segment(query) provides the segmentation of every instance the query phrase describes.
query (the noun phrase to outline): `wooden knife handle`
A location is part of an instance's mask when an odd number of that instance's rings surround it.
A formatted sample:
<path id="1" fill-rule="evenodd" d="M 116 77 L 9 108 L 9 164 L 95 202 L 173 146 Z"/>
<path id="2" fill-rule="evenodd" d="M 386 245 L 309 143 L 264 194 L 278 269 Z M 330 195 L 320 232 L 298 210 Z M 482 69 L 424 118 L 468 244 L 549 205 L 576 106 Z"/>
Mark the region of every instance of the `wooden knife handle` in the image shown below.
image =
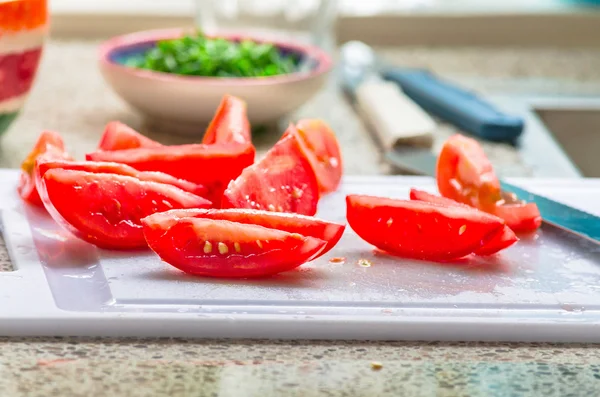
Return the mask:
<path id="1" fill-rule="evenodd" d="M 431 147 L 433 143 L 433 132 L 436 128 L 436 123 L 430 116 L 401 91 L 395 83 L 382 80 L 373 79 L 363 82 L 356 90 L 356 103 L 361 116 L 371 127 L 386 151 L 401 145 L 406 145 L 424 147 Z"/>

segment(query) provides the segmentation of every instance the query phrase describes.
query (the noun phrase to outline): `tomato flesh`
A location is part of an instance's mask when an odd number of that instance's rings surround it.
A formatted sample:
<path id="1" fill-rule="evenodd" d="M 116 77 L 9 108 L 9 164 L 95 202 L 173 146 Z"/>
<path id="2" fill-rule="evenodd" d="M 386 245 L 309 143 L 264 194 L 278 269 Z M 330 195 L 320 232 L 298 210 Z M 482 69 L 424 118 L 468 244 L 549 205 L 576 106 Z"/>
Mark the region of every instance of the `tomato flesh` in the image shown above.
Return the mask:
<path id="1" fill-rule="evenodd" d="M 251 136 L 250 125 L 247 116 L 247 108 L 246 104 L 242 99 L 229 95 L 225 95 L 222 100 L 218 108 L 214 117 L 205 133 L 202 143 L 206 144 L 225 143 L 230 143 L 245 144 L 251 142 Z"/>
<path id="2" fill-rule="evenodd" d="M 536 204 L 522 202 L 508 203 L 504 200 L 499 181 L 495 174 L 492 166 L 482 148 L 476 140 L 457 134 L 448 139 L 443 146 L 439 156 L 436 171 L 436 178 L 439 191 L 443 196 L 474 207 L 504 219 L 509 227 L 515 232 L 528 232 L 536 230 L 541 224 L 541 216 Z"/>
<path id="3" fill-rule="evenodd" d="M 20 179 L 17 190 L 22 199 L 32 204 L 41 206 L 43 205 L 36 187 L 34 170 L 37 158 L 43 157 L 55 159 L 70 159 L 71 157 L 66 153 L 64 143 L 62 138 L 58 133 L 51 131 L 43 131 L 40 135 L 34 147 L 22 164 L 21 169 Z"/>
<path id="4" fill-rule="evenodd" d="M 150 217 L 143 220 L 148 244 L 165 262 L 189 274 L 214 277 L 255 277 L 266 276 L 293 269 L 308 261 L 322 250 L 326 243 L 320 239 L 268 228 L 256 225 L 204 218 L 170 218 L 163 222 L 157 217 Z M 157 234 L 156 229 L 162 230 Z"/>
<path id="5" fill-rule="evenodd" d="M 321 256 L 333 248 L 343 235 L 345 225 L 340 224 L 298 214 L 280 213 L 267 211 L 243 209 L 186 209 L 182 210 L 172 210 L 152 215 L 146 218 L 148 224 L 162 224 L 160 231 L 170 224 L 175 224 L 180 218 L 197 218 L 223 220 L 245 224 L 252 224 L 283 231 L 317 238 L 326 242 L 324 249 L 318 254 Z M 146 232 L 146 237 L 151 231 L 151 227 Z"/>
<path id="6" fill-rule="evenodd" d="M 474 253 L 478 255 L 492 255 L 514 244 L 519 240 L 512 229 L 505 224 L 504 228 L 483 246 L 475 251 Z M 410 199 L 422 201 L 451 207 L 454 206 L 458 206 L 476 211 L 477 209 L 444 197 L 438 196 L 422 191 L 415 189 L 411 189 L 410 194 Z"/>
<path id="7" fill-rule="evenodd" d="M 108 162 L 81 161 L 57 160 L 42 158 L 37 161 L 35 176 L 37 184 L 41 183 L 41 178 L 47 170 L 58 168 L 69 170 L 76 170 L 94 173 L 105 173 L 135 177 L 142 181 L 158 182 L 172 185 L 178 187 L 183 190 L 194 194 L 203 197 L 207 194 L 207 190 L 204 186 L 188 181 L 176 178 L 170 175 L 161 172 L 139 171 L 125 164 Z"/>
<path id="8" fill-rule="evenodd" d="M 126 164 L 140 171 L 159 171 L 181 179 L 204 185 L 208 190 L 207 198 L 212 201 L 214 206 L 218 207 L 225 188 L 229 182 L 239 176 L 242 170 L 253 163 L 255 154 L 254 146 L 250 144 L 216 144 L 210 145 L 199 144 L 170 146 L 155 148 L 143 148 L 114 151 L 99 151 L 85 155 L 87 160 L 96 161 L 108 161 Z"/>
<path id="9" fill-rule="evenodd" d="M 230 183 L 224 193 L 222 203 L 222 208 L 244 208 L 312 215 L 316 213 L 319 195 L 316 177 L 309 163 L 304 156 L 296 136 L 292 135 L 286 135 L 272 147 L 260 161 L 245 169 L 239 177 Z"/>
<path id="10" fill-rule="evenodd" d="M 43 174 L 40 194 L 46 208 L 54 219 L 78 237 L 100 247 L 121 249 L 146 247 L 142 229 L 141 219 L 154 213 L 176 208 L 206 208 L 210 206 L 210 202 L 200 197 L 184 191 L 172 185 L 154 182 L 147 182 L 128 176 L 59 169 L 49 169 Z"/>
<path id="11" fill-rule="evenodd" d="M 495 174 L 492 166 L 478 142 L 473 139 L 457 134 L 448 139 L 445 143 L 438 158 L 436 177 L 439 191 L 443 196 L 481 209 L 486 206 L 493 206 L 501 197 L 500 183 Z"/>
<path id="12" fill-rule="evenodd" d="M 289 134 L 297 134 L 303 151 L 305 155 L 312 167 L 316 175 L 320 193 L 325 194 L 336 190 L 340 183 L 342 175 L 342 160 L 340 146 L 334 133 L 324 121 L 315 119 L 305 119 L 298 122 L 295 128 L 289 128 L 286 133 Z"/>
<path id="13" fill-rule="evenodd" d="M 472 253 L 484 245 L 503 228 L 504 224 L 498 218 L 482 212 L 460 207 L 450 207 L 424 202 L 392 199 L 358 195 L 350 195 L 346 197 L 347 207 L 347 220 L 352 229 L 364 240 L 380 249 L 399 256 L 425 260 L 449 260 L 461 258 Z"/>
<path id="14" fill-rule="evenodd" d="M 144 136 L 122 122 L 116 121 L 112 121 L 107 124 L 98 146 L 98 150 L 102 150 L 109 151 L 131 149 L 143 147 L 162 147 L 163 145 L 151 139 Z"/>

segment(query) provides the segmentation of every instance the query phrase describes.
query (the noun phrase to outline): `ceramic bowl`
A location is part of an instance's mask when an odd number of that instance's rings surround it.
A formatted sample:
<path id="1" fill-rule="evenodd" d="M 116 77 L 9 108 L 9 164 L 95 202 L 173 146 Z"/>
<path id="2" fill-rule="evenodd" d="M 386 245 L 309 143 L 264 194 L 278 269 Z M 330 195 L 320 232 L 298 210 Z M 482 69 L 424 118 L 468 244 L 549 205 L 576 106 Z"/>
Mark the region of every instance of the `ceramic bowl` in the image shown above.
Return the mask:
<path id="1" fill-rule="evenodd" d="M 100 48 L 99 61 L 102 74 L 115 92 L 132 107 L 142 113 L 151 126 L 167 127 L 169 131 L 179 133 L 196 133 L 210 121 L 223 95 L 229 94 L 241 97 L 247 102 L 249 120 L 253 125 L 270 123 L 279 119 L 298 108 L 317 93 L 324 85 L 332 65 L 331 57 L 319 48 L 294 42 L 269 40 L 283 52 L 298 54 L 306 67 L 301 71 L 289 74 L 269 77 L 243 78 L 227 78 L 192 76 L 184 76 L 147 70 L 126 66 L 127 59 L 140 54 L 155 46 L 157 41 L 180 37 L 186 33 L 183 29 L 159 30 L 139 32 L 113 38 L 102 44 Z M 240 40 L 242 35 L 228 34 L 219 36 L 232 40 Z M 257 41 L 263 42 L 266 40 L 242 36 Z"/>
<path id="2" fill-rule="evenodd" d="M 4 132 L 16 117 L 25 102 L 36 75 L 42 51 L 44 40 L 47 34 L 48 13 L 46 0 L 17 0 L 0 3 L 0 135 Z"/>

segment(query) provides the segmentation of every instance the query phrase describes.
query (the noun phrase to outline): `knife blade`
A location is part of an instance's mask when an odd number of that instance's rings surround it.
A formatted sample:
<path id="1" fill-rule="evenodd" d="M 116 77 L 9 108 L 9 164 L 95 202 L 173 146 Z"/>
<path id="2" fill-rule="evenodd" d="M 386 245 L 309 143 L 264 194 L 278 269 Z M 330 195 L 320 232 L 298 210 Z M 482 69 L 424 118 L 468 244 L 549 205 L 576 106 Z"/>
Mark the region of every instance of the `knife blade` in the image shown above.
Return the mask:
<path id="1" fill-rule="evenodd" d="M 503 190 L 516 194 L 520 199 L 535 203 L 539 209 L 544 222 L 569 231 L 596 243 L 600 243 L 600 217 L 550 199 L 542 195 L 537 194 L 505 181 L 501 180 L 501 186 Z M 399 168 L 410 173 L 435 177 L 437 158 L 431 151 L 418 148 L 406 148 L 386 152 L 386 159 Z"/>

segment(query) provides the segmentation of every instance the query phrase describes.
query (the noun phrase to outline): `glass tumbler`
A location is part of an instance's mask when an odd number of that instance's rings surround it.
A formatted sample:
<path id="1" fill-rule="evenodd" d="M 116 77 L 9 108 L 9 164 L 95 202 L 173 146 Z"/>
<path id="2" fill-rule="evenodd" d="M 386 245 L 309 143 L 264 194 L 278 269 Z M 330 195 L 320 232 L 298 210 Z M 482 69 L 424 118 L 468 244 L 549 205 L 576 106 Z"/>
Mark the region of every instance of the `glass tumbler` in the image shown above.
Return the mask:
<path id="1" fill-rule="evenodd" d="M 237 32 L 261 38 L 289 39 L 319 46 L 327 51 L 332 51 L 335 45 L 334 28 L 337 11 L 337 0 L 196 0 L 196 25 L 207 34 L 230 33 Z"/>

